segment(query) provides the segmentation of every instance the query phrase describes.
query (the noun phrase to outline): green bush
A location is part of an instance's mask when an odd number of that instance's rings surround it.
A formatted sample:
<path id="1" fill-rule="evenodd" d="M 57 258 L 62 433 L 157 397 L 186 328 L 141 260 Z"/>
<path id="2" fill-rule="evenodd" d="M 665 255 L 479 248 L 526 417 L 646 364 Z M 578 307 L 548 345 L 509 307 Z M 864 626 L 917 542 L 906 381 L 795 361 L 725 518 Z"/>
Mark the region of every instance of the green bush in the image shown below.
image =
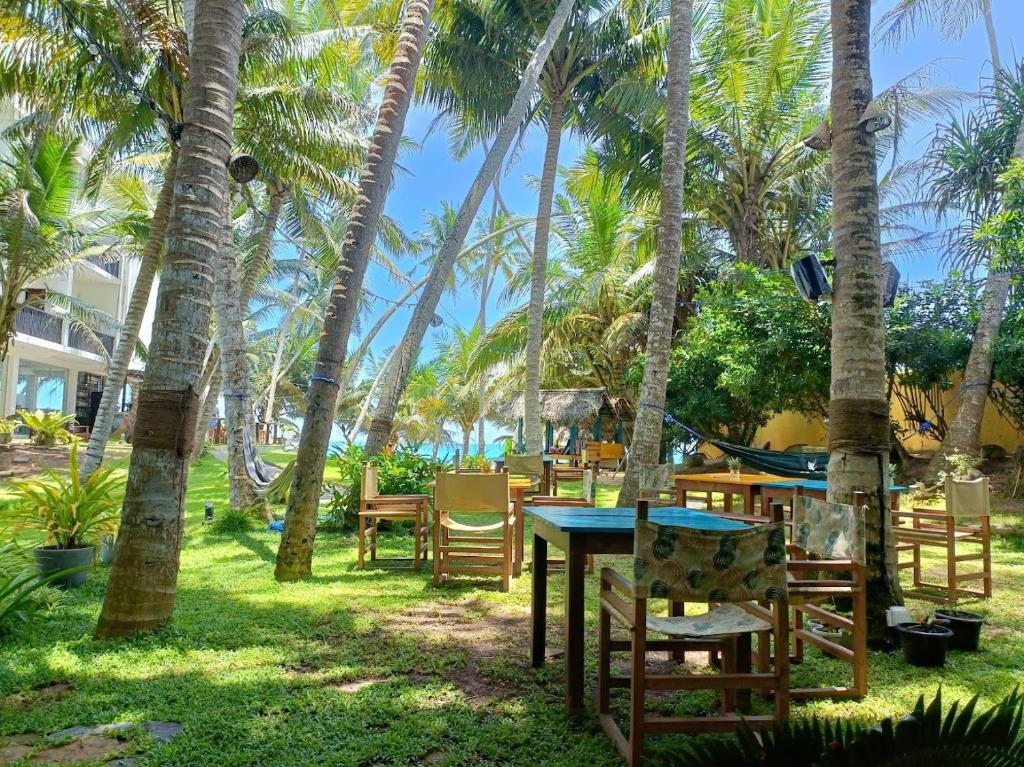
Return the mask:
<path id="1" fill-rule="evenodd" d="M 332 453 L 331 458 L 339 469 L 340 479 L 335 483 L 329 483 L 327 487 L 331 494 L 321 526 L 324 530 L 341 531 L 354 529 L 360 501 L 362 463 L 367 460 L 366 452 L 362 447 L 353 445 Z M 368 460 L 378 467 L 378 492 L 383 495 L 404 495 L 425 493 L 429 482 L 433 481 L 437 472 L 451 469 L 445 462 L 435 461 L 404 448 L 399 448 L 390 454 L 380 454 Z"/>
<path id="2" fill-rule="evenodd" d="M 247 508 L 227 508 L 223 511 L 216 514 L 212 526 L 213 533 L 226 534 L 252 531 L 262 524 L 262 519 L 259 515 L 260 505 Z"/>
<path id="3" fill-rule="evenodd" d="M 32 443 L 38 446 L 52 446 L 58 443 L 71 443 L 72 435 L 65 427 L 76 420 L 76 414 L 62 414 L 58 412 L 46 412 L 39 410 L 32 412 L 20 408 L 17 412 L 25 426 L 32 430 Z"/>
<path id="4" fill-rule="evenodd" d="M 16 623 L 28 622 L 38 611 L 50 607 L 59 597 L 58 593 L 45 587 L 52 581 L 67 574 L 66 570 L 43 577 L 36 574 L 30 562 L 22 550 L 12 543 L 0 544 L 0 635 L 9 632 Z"/>

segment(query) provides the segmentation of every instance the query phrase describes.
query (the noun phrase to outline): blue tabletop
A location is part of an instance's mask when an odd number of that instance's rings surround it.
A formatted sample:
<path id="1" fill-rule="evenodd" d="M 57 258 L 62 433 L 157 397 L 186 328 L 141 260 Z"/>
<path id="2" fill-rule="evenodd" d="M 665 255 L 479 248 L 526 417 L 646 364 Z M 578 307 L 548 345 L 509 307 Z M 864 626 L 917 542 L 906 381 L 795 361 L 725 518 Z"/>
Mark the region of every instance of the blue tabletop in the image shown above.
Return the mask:
<path id="1" fill-rule="evenodd" d="M 572 507 L 547 507 L 525 506 L 524 513 L 544 521 L 563 532 L 616 533 L 634 530 L 637 510 L 630 507 L 598 508 Z M 649 519 L 658 524 L 713 530 L 731 530 L 747 527 L 743 523 L 714 515 L 679 507 L 660 507 L 649 509 Z"/>
<path id="2" fill-rule="evenodd" d="M 810 480 L 796 479 L 781 481 L 776 481 L 761 483 L 765 487 L 773 487 L 790 489 L 800 487 L 810 490 L 825 492 L 827 489 L 827 482 L 822 480 Z M 905 486 L 894 485 L 889 487 L 889 492 L 905 492 L 909 488 Z"/>

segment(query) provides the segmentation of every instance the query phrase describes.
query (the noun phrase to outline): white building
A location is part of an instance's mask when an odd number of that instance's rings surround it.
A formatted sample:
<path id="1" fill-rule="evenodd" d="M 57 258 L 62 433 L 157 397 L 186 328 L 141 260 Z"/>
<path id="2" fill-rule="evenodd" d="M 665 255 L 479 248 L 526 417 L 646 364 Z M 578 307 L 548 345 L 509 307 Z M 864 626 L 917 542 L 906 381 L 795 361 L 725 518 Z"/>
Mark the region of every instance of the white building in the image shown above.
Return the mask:
<path id="1" fill-rule="evenodd" d="M 92 340 L 59 313 L 26 307 L 19 312 L 15 322 L 15 335 L 0 374 L 1 415 L 12 415 L 18 408 L 75 413 L 81 425 L 90 425 L 98 403 L 98 392 L 102 391 L 107 362 Z M 139 260 L 122 256 L 120 260 L 109 262 L 82 260 L 31 285 L 29 289 L 46 289 L 71 296 L 108 314 L 122 324 L 139 269 Z M 148 342 L 153 307 L 152 295 L 141 334 L 144 342 Z M 110 355 L 116 341 L 113 336 L 97 334 Z M 142 364 L 137 358 L 130 369 L 141 374 Z"/>

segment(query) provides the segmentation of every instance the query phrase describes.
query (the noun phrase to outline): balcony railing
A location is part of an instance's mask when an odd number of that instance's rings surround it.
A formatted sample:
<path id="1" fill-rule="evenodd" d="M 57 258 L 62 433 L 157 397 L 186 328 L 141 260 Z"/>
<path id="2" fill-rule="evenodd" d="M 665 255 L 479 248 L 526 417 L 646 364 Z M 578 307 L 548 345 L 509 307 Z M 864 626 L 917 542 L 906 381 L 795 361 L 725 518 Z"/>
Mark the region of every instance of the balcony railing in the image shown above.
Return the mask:
<path id="1" fill-rule="evenodd" d="M 73 326 L 69 328 L 68 337 L 68 346 L 73 348 L 92 353 L 102 355 L 102 352 L 98 349 L 94 340 L 79 327 Z M 99 333 L 95 333 L 108 355 L 113 353 L 115 339 L 111 336 Z"/>
<path id="2" fill-rule="evenodd" d="M 97 256 L 88 257 L 88 260 L 102 269 L 112 276 L 120 278 L 120 260 L 105 260 Z"/>
<path id="3" fill-rule="evenodd" d="M 15 318 L 15 331 L 58 344 L 62 342 L 62 322 L 61 318 L 41 310 L 29 307 L 25 307 L 19 311 Z"/>

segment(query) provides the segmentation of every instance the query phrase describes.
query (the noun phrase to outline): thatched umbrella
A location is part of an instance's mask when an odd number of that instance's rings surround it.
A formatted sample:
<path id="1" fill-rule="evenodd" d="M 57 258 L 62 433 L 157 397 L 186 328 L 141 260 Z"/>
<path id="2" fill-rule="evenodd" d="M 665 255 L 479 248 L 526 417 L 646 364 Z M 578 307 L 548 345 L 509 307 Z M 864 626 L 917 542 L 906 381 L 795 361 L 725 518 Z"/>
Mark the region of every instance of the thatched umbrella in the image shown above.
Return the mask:
<path id="1" fill-rule="evenodd" d="M 568 430 L 572 440 L 578 430 L 587 433 L 594 432 L 598 438 L 602 430 L 594 428 L 600 421 L 606 419 L 614 423 L 620 415 L 620 409 L 613 404 L 604 389 L 597 388 L 579 389 L 552 389 L 540 391 L 540 416 L 547 426 L 547 444 L 553 444 L 555 430 Z M 511 428 L 521 429 L 525 410 L 522 392 L 518 392 L 494 404 L 491 416 L 497 421 Z"/>

